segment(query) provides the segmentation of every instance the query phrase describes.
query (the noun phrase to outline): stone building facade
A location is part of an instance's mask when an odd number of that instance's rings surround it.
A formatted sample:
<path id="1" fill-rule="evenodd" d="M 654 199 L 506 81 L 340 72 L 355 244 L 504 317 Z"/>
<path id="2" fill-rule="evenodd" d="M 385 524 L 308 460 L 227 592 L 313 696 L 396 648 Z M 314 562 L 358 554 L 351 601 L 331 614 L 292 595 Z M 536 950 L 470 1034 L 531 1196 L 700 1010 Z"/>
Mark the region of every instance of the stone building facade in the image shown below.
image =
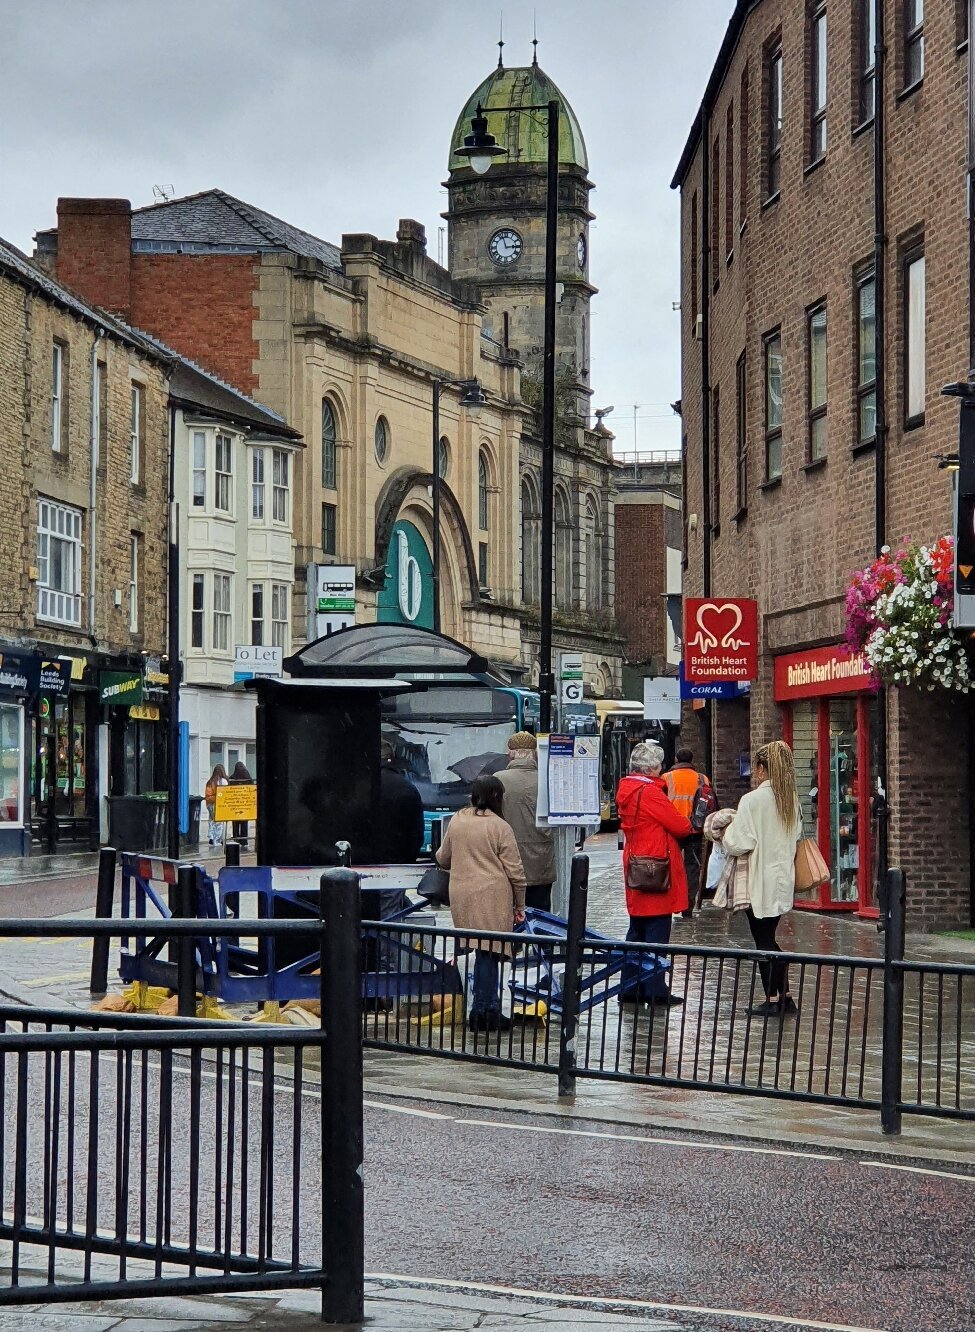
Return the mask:
<path id="1" fill-rule="evenodd" d="M 107 827 L 107 795 L 125 790 L 128 767 L 149 777 L 156 763 L 164 764 L 162 725 L 144 725 L 122 701 L 129 680 L 151 688 L 160 682 L 149 664 L 165 651 L 165 577 L 167 537 L 169 439 L 167 385 L 171 357 L 59 285 L 12 247 L 0 241 L 0 548 L 3 552 L 3 577 L 0 581 L 0 854 L 26 855 L 32 846 L 95 845 Z"/>
<path id="2" fill-rule="evenodd" d="M 714 774 L 722 793 L 743 789 L 750 748 L 781 734 L 793 740 L 805 813 L 832 865 L 833 883 L 818 905 L 876 914 L 878 878 L 888 863 L 908 871 L 910 926 L 933 929 L 971 923 L 971 712 L 966 699 L 905 689 L 874 694 L 865 675 L 842 675 L 845 589 L 850 572 L 905 536 L 929 541 L 951 530 L 951 482 L 936 460 L 957 447 L 958 408 L 938 390 L 968 371 L 968 272 L 965 203 L 967 98 L 965 4 L 933 5 L 913 24 L 899 0 L 859 0 L 843 7 L 795 0 L 739 0 L 672 184 L 681 191 L 682 412 L 685 453 L 684 594 L 756 597 L 761 623 L 761 673 L 747 701 L 712 704 L 684 724 L 713 747 Z M 795 686 L 811 662 L 843 685 Z"/>
<path id="3" fill-rule="evenodd" d="M 432 398 L 441 384 L 437 464 L 441 477 L 441 631 L 469 644 L 528 683 L 537 670 L 541 450 L 532 386 L 531 343 L 542 306 L 542 284 L 536 271 L 524 287 L 524 319 L 498 323 L 484 274 L 452 261 L 448 271 L 428 258 L 423 227 L 403 219 L 394 241 L 347 233 L 338 247 L 217 190 L 133 211 L 125 200 L 59 200 L 57 229 L 37 234 L 37 260 L 92 300 L 103 303 L 279 413 L 302 433 L 306 447 L 295 460 L 294 513 L 296 576 L 292 621 L 295 647 L 311 633 L 305 569 L 322 563 L 355 564 L 360 621 L 402 617 L 395 595 L 403 542 L 420 569 L 422 593 L 413 622 L 432 627 Z M 556 468 L 556 647 L 583 652 L 588 685 L 597 696 L 620 692 L 621 645 L 613 620 L 613 472 L 608 434 L 588 430 L 588 283 L 578 261 L 582 222 L 574 213 L 565 233 L 569 317 L 560 342 L 565 402 Z M 588 188 L 580 134 L 564 167 L 576 194 Z M 487 401 L 476 414 L 464 407 L 457 381 L 477 379 Z"/>

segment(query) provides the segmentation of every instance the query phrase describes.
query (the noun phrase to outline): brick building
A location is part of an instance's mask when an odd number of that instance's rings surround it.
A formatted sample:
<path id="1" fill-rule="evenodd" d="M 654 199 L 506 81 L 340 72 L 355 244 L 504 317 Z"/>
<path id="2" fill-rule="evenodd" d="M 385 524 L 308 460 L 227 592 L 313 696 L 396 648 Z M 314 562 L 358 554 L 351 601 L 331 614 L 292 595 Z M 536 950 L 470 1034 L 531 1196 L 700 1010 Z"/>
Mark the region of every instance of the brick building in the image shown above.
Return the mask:
<path id="1" fill-rule="evenodd" d="M 625 638 L 623 678 L 626 698 L 643 698 L 643 680 L 648 677 L 676 674 L 680 658 L 681 542 L 681 462 L 670 455 L 641 455 L 637 463 L 619 470 L 615 511 L 617 559 L 628 574 L 618 585 L 616 597 L 617 619 Z"/>
<path id="2" fill-rule="evenodd" d="M 165 581 L 169 443 L 167 381 L 171 359 L 146 339 L 71 294 L 5 242 L 0 242 L 0 546 L 4 576 L 0 581 L 0 855 L 26 855 L 33 845 L 51 850 L 70 843 L 88 846 L 107 830 L 107 796 L 144 776 L 149 783 L 156 761 L 163 762 L 163 725 L 140 726 L 139 713 L 160 719 L 159 706 L 142 702 L 143 686 L 159 685 L 157 658 L 165 651 Z M 122 705 L 132 681 L 138 682 L 139 706 Z"/>
<path id="3" fill-rule="evenodd" d="M 969 924 L 971 919 L 971 718 L 967 699 L 907 689 L 871 694 L 867 679 L 843 658 L 844 593 L 850 572 L 905 535 L 929 541 L 951 530 L 951 482 L 935 458 L 956 448 L 958 408 L 938 390 L 965 375 L 969 366 L 968 245 L 965 205 L 967 100 L 965 3 L 948 0 L 926 9 L 912 1 L 738 0 L 673 182 L 681 194 L 685 594 L 756 597 L 761 617 L 761 674 L 748 700 L 714 704 L 684 723 L 691 733 L 701 724 L 721 791 L 733 790 L 751 747 L 780 734 L 793 740 L 807 826 L 815 825 L 834 879 L 819 905 L 875 913 L 878 876 L 887 863 L 908 871 L 910 923 L 917 929 Z M 890 799 L 885 820 L 879 790 Z"/>

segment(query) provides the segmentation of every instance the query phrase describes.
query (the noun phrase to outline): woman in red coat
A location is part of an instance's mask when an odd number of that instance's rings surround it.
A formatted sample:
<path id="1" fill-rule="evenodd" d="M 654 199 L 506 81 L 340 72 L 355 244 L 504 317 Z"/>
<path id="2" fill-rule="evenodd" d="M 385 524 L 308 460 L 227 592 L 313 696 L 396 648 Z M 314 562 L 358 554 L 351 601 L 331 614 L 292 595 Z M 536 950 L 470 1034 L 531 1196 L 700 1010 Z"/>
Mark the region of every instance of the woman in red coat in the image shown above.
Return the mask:
<path id="1" fill-rule="evenodd" d="M 660 776 L 665 754 L 658 744 L 638 743 L 631 755 L 629 775 L 622 779 L 617 790 L 616 801 L 625 840 L 623 855 L 624 883 L 630 885 L 629 862 L 631 856 L 668 859 L 670 869 L 670 885 L 664 892 L 649 892 L 626 886 L 626 900 L 630 922 L 626 937 L 631 942 L 667 944 L 670 940 L 672 916 L 684 912 L 688 906 L 688 888 L 679 840 L 690 835 L 692 830 L 689 820 L 675 808 L 667 796 L 665 783 Z M 660 972 L 648 983 L 625 989 L 620 998 L 621 1003 L 652 1003 L 663 1006 L 683 1003 L 683 997 L 671 994 L 667 984 L 667 972 Z"/>

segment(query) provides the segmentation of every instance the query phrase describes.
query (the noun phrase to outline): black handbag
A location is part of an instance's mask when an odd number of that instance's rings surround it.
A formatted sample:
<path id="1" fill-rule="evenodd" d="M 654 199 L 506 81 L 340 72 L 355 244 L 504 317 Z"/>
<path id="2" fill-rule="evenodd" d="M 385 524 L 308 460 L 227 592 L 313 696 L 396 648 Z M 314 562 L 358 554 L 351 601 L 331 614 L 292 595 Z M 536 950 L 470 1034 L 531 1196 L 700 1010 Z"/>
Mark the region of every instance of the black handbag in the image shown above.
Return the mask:
<path id="1" fill-rule="evenodd" d="M 432 865 L 423 874 L 416 888 L 417 893 L 432 905 L 449 906 L 449 872 L 436 865 Z"/>
<path id="2" fill-rule="evenodd" d="M 650 894 L 663 894 L 670 890 L 670 862 L 669 857 L 660 858 L 656 857 L 630 855 L 627 860 L 627 866 L 625 880 L 626 888 Z M 640 805 L 645 788 L 642 788 L 638 797 L 634 823 L 638 817 Z"/>

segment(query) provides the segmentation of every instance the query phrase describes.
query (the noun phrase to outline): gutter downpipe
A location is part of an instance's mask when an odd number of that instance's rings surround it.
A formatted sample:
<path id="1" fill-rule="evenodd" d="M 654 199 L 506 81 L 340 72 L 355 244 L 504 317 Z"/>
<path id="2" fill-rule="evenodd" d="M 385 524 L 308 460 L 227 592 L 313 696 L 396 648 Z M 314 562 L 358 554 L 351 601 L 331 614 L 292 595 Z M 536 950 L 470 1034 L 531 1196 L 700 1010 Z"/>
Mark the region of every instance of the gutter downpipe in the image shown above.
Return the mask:
<path id="1" fill-rule="evenodd" d="M 88 528 L 89 549 L 88 630 L 93 647 L 96 643 L 96 621 L 95 610 L 96 588 L 96 544 L 97 468 L 99 464 L 100 400 L 98 373 L 98 350 L 105 333 L 101 329 L 96 332 L 91 355 L 91 371 L 92 375 L 91 398 L 90 476 L 89 487 Z"/>
<path id="2" fill-rule="evenodd" d="M 874 0 L 875 12 L 874 228 L 875 332 L 876 374 L 875 513 L 875 547 L 877 556 L 887 541 L 887 440 L 888 434 L 886 380 L 886 272 L 887 242 L 885 149 L 885 85 L 886 57 L 884 0 Z M 888 783 L 888 691 L 886 687 L 878 693 L 879 724 L 877 730 L 877 883 L 885 884 L 888 865 L 889 806 Z"/>
<path id="3" fill-rule="evenodd" d="M 167 852 L 170 859 L 179 859 L 180 788 L 179 757 L 179 707 L 181 672 L 180 644 L 179 567 L 180 550 L 179 537 L 179 506 L 176 501 L 175 471 L 176 463 L 176 420 L 178 408 L 170 400 L 169 409 L 169 486 L 167 520 L 168 531 L 167 586 L 168 617 L 167 642 L 169 668 L 167 690 L 168 716 L 167 754 L 168 760 Z"/>
<path id="4" fill-rule="evenodd" d="M 702 485 L 702 596 L 710 597 L 712 590 L 711 466 L 710 447 L 710 365 L 711 223 L 711 182 L 710 178 L 711 140 L 711 109 L 706 103 L 702 108 L 701 142 L 702 146 L 701 257 L 701 463 Z M 708 699 L 705 704 L 704 746 L 704 771 L 713 774 L 713 742 L 714 704 Z"/>

